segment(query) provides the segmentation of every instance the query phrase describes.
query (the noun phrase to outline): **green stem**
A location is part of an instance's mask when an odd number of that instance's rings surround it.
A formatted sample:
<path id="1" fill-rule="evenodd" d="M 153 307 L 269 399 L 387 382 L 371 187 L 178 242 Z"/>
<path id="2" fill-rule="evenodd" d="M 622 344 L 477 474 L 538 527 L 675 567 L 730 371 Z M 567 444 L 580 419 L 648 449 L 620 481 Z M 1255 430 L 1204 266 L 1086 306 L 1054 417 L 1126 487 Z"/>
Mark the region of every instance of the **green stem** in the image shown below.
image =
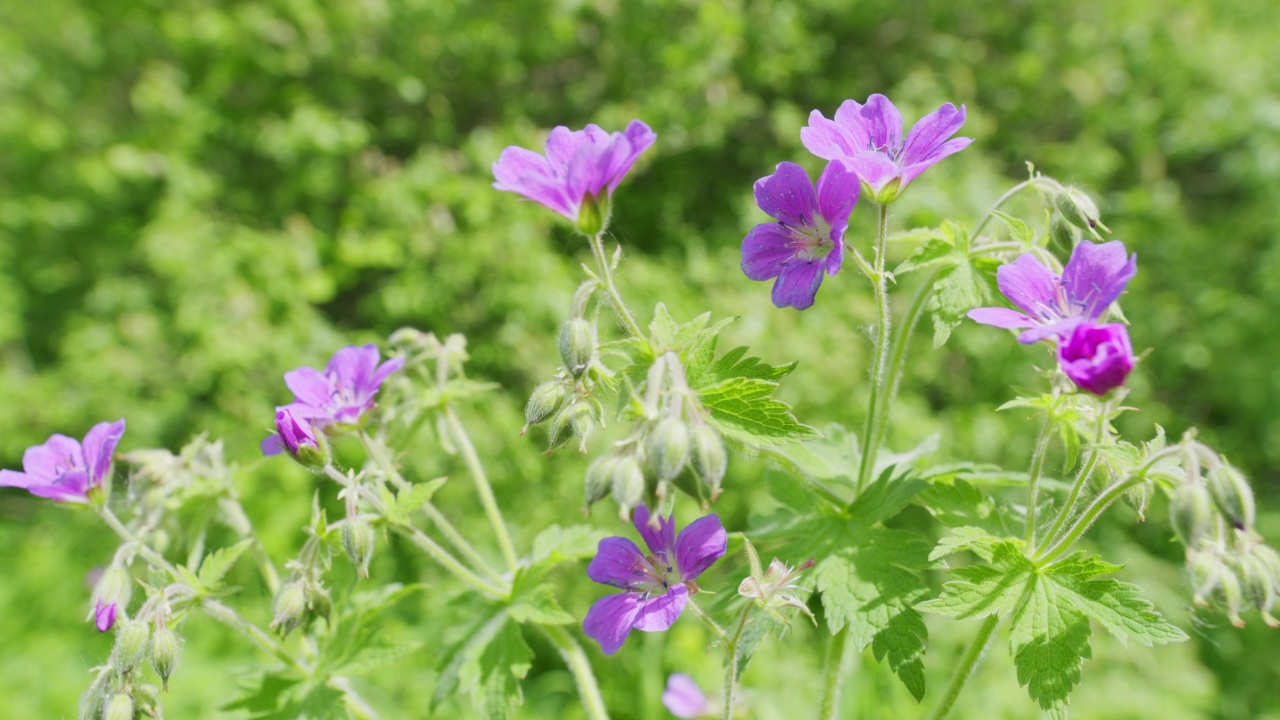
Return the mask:
<path id="1" fill-rule="evenodd" d="M 877 409 L 880 395 L 885 384 L 884 371 L 889 351 L 891 321 L 885 269 L 885 261 L 888 219 L 888 205 L 878 205 L 879 215 L 874 273 L 869 277 L 873 285 L 877 311 L 876 335 L 871 373 L 871 385 L 867 413 L 861 440 L 861 457 L 859 473 L 855 486 L 855 498 L 869 482 L 878 450 L 874 442 L 879 432 Z"/>
<path id="2" fill-rule="evenodd" d="M 927 278 L 914 296 L 902 321 L 894 331 L 890 353 L 887 390 L 882 396 L 877 412 L 876 425 L 876 433 L 871 444 L 878 448 L 883 444 L 884 435 L 888 426 L 888 419 L 905 370 L 906 351 L 917 324 L 931 296 L 938 274 L 936 270 Z"/>
<path id="3" fill-rule="evenodd" d="M 591 247 L 601 281 L 613 307 L 614 314 L 630 335 L 639 338 L 645 335 L 625 304 L 615 284 L 612 274 L 612 270 L 604 250 L 602 237 L 603 233 L 598 233 L 589 237 Z"/>
<path id="4" fill-rule="evenodd" d="M 1009 200 L 1024 189 L 1043 183 L 1050 183 L 1054 185 L 1058 185 L 1056 182 L 1048 178 L 1037 176 L 1019 183 L 1011 188 L 998 198 L 971 235 L 976 239 L 985 227 L 995 215 L 994 214 Z"/>
<path id="5" fill-rule="evenodd" d="M 509 570 L 514 573 L 518 567 L 518 560 L 509 534 L 482 464 L 465 428 L 451 406 L 445 406 L 443 413 L 455 441 L 457 443 L 474 482 L 482 504 L 492 527 Z"/>
<path id="6" fill-rule="evenodd" d="M 1095 469 L 1101 454 L 1100 447 L 1108 421 L 1110 406 L 1108 401 L 1101 409 L 1094 440 L 1094 444 L 1084 465 L 1078 474 L 1066 501 L 1058 513 L 1053 524 L 1044 537 L 1042 546 L 1036 549 L 1037 554 L 1042 552 L 1057 536 L 1074 510 L 1076 503 L 1083 488 L 1089 481 Z"/>
<path id="7" fill-rule="evenodd" d="M 819 720 L 835 720 L 838 716 L 841 687 L 849 660 L 847 640 L 849 629 L 847 625 L 832 637 L 825 659 L 824 682 L 824 692 L 821 702 Z"/>
<path id="8" fill-rule="evenodd" d="M 949 715 L 966 683 L 980 662 L 984 651 L 1000 618 L 993 614 L 986 619 L 955 670 L 946 692 L 931 716 L 931 720 L 943 720 Z"/>
<path id="9" fill-rule="evenodd" d="M 174 580 L 180 579 L 180 575 L 175 567 L 142 541 L 127 528 L 108 507 L 104 505 L 96 509 L 99 515 L 110 528 L 122 539 L 135 547 L 139 555 L 154 567 L 165 572 Z"/>
<path id="10" fill-rule="evenodd" d="M 1039 482 L 1047 455 L 1047 450 L 1056 422 L 1051 408 L 1047 414 L 1033 451 L 1029 475 L 1027 508 L 1026 513 L 1026 542 L 1028 548 L 1034 548 L 1036 534 Z"/>
<path id="11" fill-rule="evenodd" d="M 200 602 L 201 609 L 209 616 L 237 630 L 263 651 L 275 657 L 296 670 L 305 670 L 295 657 L 282 647 L 276 639 L 254 624 L 243 618 L 231 608 L 211 598 L 203 598 Z"/>
<path id="12" fill-rule="evenodd" d="M 726 647 L 727 657 L 724 699 L 723 720 L 732 720 L 734 714 L 736 681 L 739 671 L 739 656 L 737 649 L 751 612 L 755 606 L 755 602 L 748 602 L 744 608 L 735 632 L 732 638 Z"/>
<path id="13" fill-rule="evenodd" d="M 713 631 L 721 642 L 727 647 L 730 641 L 729 637 L 722 628 L 693 601 L 691 597 L 687 599 L 686 606 L 692 610 L 698 617 L 705 624 Z"/>
<path id="14" fill-rule="evenodd" d="M 1038 567 L 1045 567 L 1069 550 L 1107 508 L 1132 487 L 1145 481 L 1145 471 L 1139 472 L 1114 483 L 1101 493 L 1086 509 L 1060 540 L 1035 560 Z"/>
<path id="15" fill-rule="evenodd" d="M 420 530 L 414 527 L 400 524 L 392 524 L 390 528 L 407 538 L 453 574 L 476 590 L 499 599 L 506 599 L 510 594 L 510 588 L 500 587 L 480 577 L 465 567 L 447 551 Z"/>
<path id="16" fill-rule="evenodd" d="M 574 638 L 560 626 L 542 625 L 539 628 L 560 653 L 575 680 L 583 706 L 589 720 L 608 720 L 608 713 L 600 690 L 586 654 Z"/>

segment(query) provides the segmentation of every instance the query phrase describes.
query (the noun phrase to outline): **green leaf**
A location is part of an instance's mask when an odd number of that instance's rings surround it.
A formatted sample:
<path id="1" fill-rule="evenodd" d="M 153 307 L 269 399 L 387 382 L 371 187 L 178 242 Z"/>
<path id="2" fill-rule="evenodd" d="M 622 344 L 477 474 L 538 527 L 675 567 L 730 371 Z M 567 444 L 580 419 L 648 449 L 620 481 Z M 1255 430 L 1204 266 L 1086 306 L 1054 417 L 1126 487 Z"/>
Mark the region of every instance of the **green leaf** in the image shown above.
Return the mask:
<path id="1" fill-rule="evenodd" d="M 896 266 L 892 271 L 895 276 L 900 276 L 913 271 L 926 268 L 951 266 L 963 261 L 963 257 L 957 254 L 955 246 L 947 240 L 936 238 L 928 240 L 914 251 L 908 259 Z"/>
<path id="2" fill-rule="evenodd" d="M 1142 590 L 1134 585 L 1114 580 L 1095 580 L 1095 576 L 1115 572 L 1119 567 L 1102 562 L 1097 558 L 1086 558 L 1081 554 L 1072 554 L 1049 568 L 1049 576 L 1059 587 L 1060 592 L 1072 605 L 1086 616 L 1099 623 L 1124 644 L 1131 640 L 1145 646 L 1185 641 L 1188 637 L 1182 630 L 1164 620 L 1140 594 Z"/>
<path id="3" fill-rule="evenodd" d="M 1092 657 L 1088 640 L 1091 632 L 1087 619 L 1067 603 L 1061 602 L 1053 585 L 1045 582 L 1029 583 L 1029 592 L 1026 602 L 1014 613 L 1010 631 L 1011 650 L 1014 659 L 1019 684 L 1027 687 L 1028 693 L 1045 711 L 1064 715 L 1068 697 L 1072 689 L 1080 682 L 1083 660 Z"/>
<path id="4" fill-rule="evenodd" d="M 928 558 L 930 544 L 913 533 L 883 528 L 858 529 L 856 539 L 821 560 L 814 570 L 816 589 L 820 592 L 828 628 L 834 634 L 848 624 L 850 639 L 860 651 L 871 643 L 876 634 L 888 627 L 894 617 L 908 611 L 930 591 L 919 573 L 930 565 Z"/>
<path id="5" fill-rule="evenodd" d="M 513 584 L 512 597 L 507 609 L 509 615 L 517 622 L 523 624 L 529 622 L 547 625 L 563 625 L 573 623 L 575 619 L 560 606 L 555 597 L 555 587 L 552 583 L 540 582 L 537 573 L 532 573 L 527 569 L 521 569 L 516 575 Z"/>
<path id="6" fill-rule="evenodd" d="M 392 640 L 381 644 L 366 646 L 357 651 L 349 660 L 334 671 L 346 675 L 358 675 L 367 673 L 393 664 L 402 658 L 419 650 L 426 644 L 422 641 L 412 640 Z"/>
<path id="7" fill-rule="evenodd" d="M 253 539 L 246 539 L 229 547 L 220 549 L 206 556 L 200 566 L 198 577 L 200 586 L 209 589 L 217 587 L 236 562 L 253 544 Z"/>
<path id="8" fill-rule="evenodd" d="M 925 693 L 925 682 L 922 659 L 925 652 L 925 643 L 928 637 L 928 631 L 919 613 L 912 609 L 893 616 L 886 627 L 875 635 L 872 644 L 872 649 L 877 661 L 884 661 L 887 657 L 890 667 L 917 701 L 921 701 Z"/>
<path id="9" fill-rule="evenodd" d="M 990 297 L 990 283 L 976 265 L 967 261 L 955 264 L 939 271 L 928 307 L 932 315 L 934 328 L 934 347 L 938 348 L 945 344 L 954 328 L 962 322 L 969 311 L 985 305 Z"/>
<path id="10" fill-rule="evenodd" d="M 656 355 L 670 349 L 677 349 L 676 340 L 679 326 L 672 317 L 664 303 L 659 302 L 655 307 L 653 319 L 649 325 L 650 339 Z"/>
<path id="11" fill-rule="evenodd" d="M 547 527 L 534 538 L 529 560 L 531 566 L 544 566 L 548 567 L 564 562 L 569 562 L 594 557 L 600 540 L 609 534 L 600 529 L 585 525 L 578 525 L 565 528 L 553 524 Z"/>
<path id="12" fill-rule="evenodd" d="M 1009 230 L 1012 238 L 1017 241 L 1025 243 L 1029 245 L 1035 243 L 1035 231 L 1027 223 L 1020 219 L 1000 211 L 993 211 L 992 214 L 999 219 Z"/>
<path id="13" fill-rule="evenodd" d="M 792 414 L 789 406 L 770 397 L 778 387 L 777 382 L 741 377 L 720 382 L 699 391 L 701 403 L 710 411 L 710 423 L 728 439 L 752 447 L 769 447 L 820 437 L 815 429 L 801 423 Z"/>
<path id="14" fill-rule="evenodd" d="M 915 478 L 906 478 L 892 479 L 892 467 L 886 470 L 877 481 L 872 483 L 857 497 L 849 508 L 849 512 L 854 521 L 867 526 L 886 520 L 895 515 L 908 505 L 914 496 L 929 487 L 928 483 Z"/>
<path id="15" fill-rule="evenodd" d="M 860 457 L 857 435 L 838 424 L 833 423 L 823 427 L 822 436 L 813 440 L 788 446 L 785 450 L 778 451 L 780 458 L 791 472 L 802 473 L 808 477 L 826 480 L 845 479 L 851 484 L 858 472 Z"/>
<path id="16" fill-rule="evenodd" d="M 502 624 L 472 663 L 465 664 L 460 675 L 462 686 L 471 692 L 475 706 L 485 720 L 505 720 L 511 716 L 514 706 L 523 702 L 520 682 L 527 674 L 532 665 L 533 653 L 523 638 L 519 625 L 509 620 Z"/>
<path id="17" fill-rule="evenodd" d="M 491 641 L 509 620 L 506 609 L 502 608 L 490 616 L 476 620 L 463 634 L 463 638 L 455 644 L 442 658 L 442 662 L 439 668 L 439 676 L 430 704 L 433 709 L 459 689 L 465 667 L 471 679 L 478 673 L 477 668 L 480 656 Z"/>
<path id="18" fill-rule="evenodd" d="M 700 382 L 695 383 L 692 377 L 688 378 L 692 388 L 697 389 L 725 380 L 740 378 L 758 379 L 776 382 L 790 374 L 795 368 L 797 363 L 793 362 L 780 366 L 771 365 L 756 357 L 746 357 L 748 347 L 740 346 L 722 356 L 706 370 L 705 374 L 699 378 Z"/>
<path id="19" fill-rule="evenodd" d="M 413 483 L 401 489 L 392 502 L 387 504 L 386 518 L 390 522 L 400 524 L 407 524 L 410 520 L 411 515 L 419 510 L 429 502 L 437 490 L 446 483 L 447 478 L 441 477 L 422 483 Z"/>

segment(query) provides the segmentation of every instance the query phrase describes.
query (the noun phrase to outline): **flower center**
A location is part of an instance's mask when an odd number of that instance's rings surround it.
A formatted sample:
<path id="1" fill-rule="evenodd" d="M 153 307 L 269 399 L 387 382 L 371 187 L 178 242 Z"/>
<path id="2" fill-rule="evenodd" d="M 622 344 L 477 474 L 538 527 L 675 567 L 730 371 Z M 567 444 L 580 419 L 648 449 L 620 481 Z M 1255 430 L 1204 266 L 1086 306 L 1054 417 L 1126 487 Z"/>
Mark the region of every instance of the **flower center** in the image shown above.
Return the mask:
<path id="1" fill-rule="evenodd" d="M 819 216 L 814 218 L 816 226 L 787 226 L 791 233 L 791 239 L 787 244 L 787 248 L 793 252 L 795 258 L 811 261 L 824 258 L 833 250 L 834 242 L 830 239 L 831 231 L 830 224 L 824 219 Z"/>
<path id="2" fill-rule="evenodd" d="M 633 563 L 631 570 L 636 579 L 633 583 L 633 589 L 648 592 L 662 594 L 672 586 L 681 582 L 672 562 L 668 558 L 664 552 L 657 556 L 651 555 L 641 558 L 637 558 Z"/>

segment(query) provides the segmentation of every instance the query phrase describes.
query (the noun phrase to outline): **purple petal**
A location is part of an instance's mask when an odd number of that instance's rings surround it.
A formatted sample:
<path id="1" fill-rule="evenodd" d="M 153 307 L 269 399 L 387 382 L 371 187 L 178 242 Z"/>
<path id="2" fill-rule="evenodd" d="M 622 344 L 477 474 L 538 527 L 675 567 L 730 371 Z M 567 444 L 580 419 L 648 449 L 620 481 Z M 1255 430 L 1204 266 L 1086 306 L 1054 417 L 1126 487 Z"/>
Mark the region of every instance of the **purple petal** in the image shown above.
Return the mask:
<path id="1" fill-rule="evenodd" d="M 637 617 L 643 609 L 644 603 L 643 596 L 637 593 L 621 593 L 602 598 L 594 603 L 587 613 L 583 623 L 583 629 L 586 634 L 599 642 L 605 655 L 612 655 L 621 647 L 635 624 Z"/>
<path id="2" fill-rule="evenodd" d="M 756 202 L 761 209 L 782 223 L 795 227 L 816 227 L 813 217 L 817 209 L 817 199 L 812 183 L 804 169 L 795 163 L 783 162 L 777 165 L 775 173 L 758 180 L 754 187 Z"/>
<path id="3" fill-rule="evenodd" d="M 764 223 L 755 226 L 743 240 L 741 268 L 749 279 L 760 281 L 777 277 L 783 266 L 794 258 L 796 253 L 789 245 L 794 239 L 792 231 L 779 223 Z"/>
<path id="4" fill-rule="evenodd" d="M 1124 326 L 1118 323 L 1099 325 L 1085 322 L 1079 325 L 1059 346 L 1058 360 L 1063 371 L 1080 388 L 1097 395 L 1103 395 L 1124 383 L 1135 363 L 1128 334 Z"/>
<path id="5" fill-rule="evenodd" d="M 25 473 L 4 469 L 0 471 L 0 487 L 9 487 L 21 489 L 27 489 L 34 483 L 38 483 L 42 482 L 40 479 Z"/>
<path id="6" fill-rule="evenodd" d="M 710 514 L 695 521 L 683 529 L 676 540 L 677 566 L 680 578 L 685 581 L 697 578 L 726 552 L 727 544 L 727 535 L 717 515 Z"/>
<path id="7" fill-rule="evenodd" d="M 647 564 L 644 555 L 631 540 L 621 537 L 606 537 L 599 542 L 596 556 L 589 563 L 587 574 L 593 581 L 627 590 L 649 579 L 643 569 Z"/>
<path id="8" fill-rule="evenodd" d="M 1057 277 L 1031 254 L 1024 254 L 997 269 L 997 285 L 1004 296 L 1029 315 L 1040 318 L 1045 317 L 1046 310 L 1057 307 L 1059 282 Z"/>
<path id="9" fill-rule="evenodd" d="M 860 112 L 863 123 L 867 130 L 870 147 L 881 150 L 896 151 L 903 145 L 901 140 L 903 123 L 900 113 L 888 98 L 880 94 L 874 94 L 869 97 L 867 102 Z"/>
<path id="10" fill-rule="evenodd" d="M 285 452 L 283 441 L 279 434 L 272 433 L 260 443 L 260 448 L 264 456 L 274 456 Z"/>
<path id="11" fill-rule="evenodd" d="M 668 682 L 662 697 L 663 705 L 676 717 L 684 719 L 695 718 L 701 715 L 707 708 L 706 697 L 693 679 L 686 674 L 676 673 L 669 676 Z"/>
<path id="12" fill-rule="evenodd" d="M 104 422 L 96 424 L 86 435 L 82 447 L 91 486 L 101 485 L 108 472 L 115 450 L 125 431 L 126 422 L 122 419 L 115 422 Z"/>
<path id="13" fill-rule="evenodd" d="M 649 126 L 640 120 L 632 120 L 623 134 L 629 146 L 630 151 L 624 162 L 616 169 L 607 190 L 612 193 L 623 178 L 630 170 L 641 154 L 654 144 L 657 136 Z"/>
<path id="14" fill-rule="evenodd" d="M 935 165 L 943 159 L 962 150 L 972 143 L 972 138 L 957 138 L 943 143 L 936 151 L 923 160 L 909 164 L 904 164 L 902 171 L 903 184 L 906 185 L 915 179 L 926 170 Z"/>
<path id="15" fill-rule="evenodd" d="M 1011 309 L 994 307 L 978 308 L 970 311 L 967 316 L 977 322 L 1005 329 L 1020 329 L 1040 325 L 1039 321 Z"/>
<path id="16" fill-rule="evenodd" d="M 937 110 L 919 120 L 910 131 L 903 147 L 901 158 L 902 164 L 906 166 L 924 163 L 933 164 L 950 154 L 958 151 L 968 145 L 971 139 L 962 138 L 964 143 L 942 155 L 944 142 L 958 131 L 965 121 L 966 113 L 963 104 L 958 110 L 952 103 L 946 103 Z"/>
<path id="17" fill-rule="evenodd" d="M 104 604 L 99 602 L 95 609 L 95 624 L 98 631 L 104 633 L 110 630 L 114 624 L 117 616 L 117 607 L 115 603 L 108 603 Z"/>
<path id="18" fill-rule="evenodd" d="M 876 151 L 864 151 L 844 161 L 850 170 L 855 173 L 861 182 L 871 187 L 873 192 L 877 192 L 889 183 L 900 176 L 901 170 L 899 166 L 883 153 Z"/>
<path id="19" fill-rule="evenodd" d="M 88 473 L 80 468 L 62 473 L 55 481 L 49 483 L 33 484 L 26 488 L 33 495 L 61 502 L 84 503 L 88 502 L 87 493 L 91 486 Z"/>
<path id="20" fill-rule="evenodd" d="M 859 178 L 840 161 L 831 161 L 826 167 L 817 182 L 816 187 L 819 214 L 825 219 L 832 228 L 832 236 L 842 236 L 848 224 L 848 218 L 856 205 L 860 191 Z"/>
<path id="21" fill-rule="evenodd" d="M 23 454 L 23 467 L 26 473 L 42 483 L 51 483 L 70 467 L 83 467 L 83 450 L 79 441 L 61 434 L 54 434 L 44 444 L 28 448 Z"/>
<path id="22" fill-rule="evenodd" d="M 369 388 L 371 393 L 376 393 L 380 388 L 383 382 L 392 374 L 402 369 L 404 362 L 403 358 L 392 358 L 381 364 L 373 375 L 369 381 Z"/>
<path id="23" fill-rule="evenodd" d="M 306 405 L 316 408 L 326 407 L 330 402 L 335 389 L 333 383 L 330 378 L 320 371 L 310 367 L 301 367 L 284 374 L 284 381 L 289 389 L 295 396 L 296 400 Z"/>
<path id="24" fill-rule="evenodd" d="M 368 344 L 360 346 L 347 346 L 337 351 L 326 366 L 325 374 L 337 378 L 338 388 L 356 391 L 354 395 L 362 395 L 377 367 L 380 359 L 380 354 L 376 345 Z"/>
<path id="25" fill-rule="evenodd" d="M 824 262 L 819 260 L 797 260 L 781 268 L 772 290 L 772 300 L 777 308 L 790 307 L 802 310 L 812 306 L 823 277 L 824 269 Z"/>
<path id="26" fill-rule="evenodd" d="M 1128 282 L 1136 273 L 1136 254 L 1126 257 L 1126 250 L 1121 240 L 1098 244 L 1085 241 L 1077 245 L 1065 267 L 1062 278 L 1062 284 L 1073 304 L 1083 309 L 1085 317 L 1090 320 L 1096 320 L 1120 296 Z"/>
<path id="27" fill-rule="evenodd" d="M 824 264 L 825 269 L 828 275 L 833 275 L 837 274 L 841 267 L 843 262 L 844 252 L 842 237 L 843 231 L 838 235 L 833 231 L 833 245 L 826 258 Z"/>
<path id="28" fill-rule="evenodd" d="M 566 194 L 563 179 L 543 157 L 526 149 L 512 146 L 504 150 L 499 159 L 492 167 L 497 181 L 492 185 L 499 190 L 513 192 L 540 204 L 570 219 L 576 219 L 578 207 Z"/>
<path id="29" fill-rule="evenodd" d="M 558 169 L 562 171 L 566 169 L 579 149 L 584 145 L 589 143 L 588 130 L 574 131 L 565 126 L 557 126 L 550 132 L 545 146 L 546 158 L 552 165 L 553 170 Z M 589 124 L 588 129 L 597 127 Z M 539 157 L 530 151 L 526 151 L 533 155 Z"/>
<path id="30" fill-rule="evenodd" d="M 653 556 L 661 562 L 670 562 L 666 559 L 676 547 L 675 530 L 674 520 L 670 517 L 664 518 L 658 515 L 658 529 L 651 526 L 651 514 L 647 507 L 642 504 L 636 508 L 633 518 L 634 524 Z"/>
<path id="31" fill-rule="evenodd" d="M 645 602 L 641 611 L 634 621 L 634 629 L 646 632 L 660 632 L 669 629 L 679 617 L 687 603 L 688 595 L 688 588 L 682 583 L 673 586 L 663 595 Z"/>
<path id="32" fill-rule="evenodd" d="M 818 157 L 829 160 L 847 158 L 867 149 L 869 142 L 867 132 L 860 120 L 849 121 L 851 117 L 856 118 L 862 106 L 854 101 L 848 99 L 836 112 L 835 121 L 827 119 L 817 110 L 812 111 L 809 118 L 809 125 L 801 129 L 801 140 L 805 148 Z"/>
<path id="33" fill-rule="evenodd" d="M 1023 344 L 1032 344 L 1047 338 L 1062 338 L 1068 336 L 1084 319 L 1078 316 L 1071 316 L 1055 322 L 1036 326 L 1021 333 L 1018 338 L 1019 342 Z"/>

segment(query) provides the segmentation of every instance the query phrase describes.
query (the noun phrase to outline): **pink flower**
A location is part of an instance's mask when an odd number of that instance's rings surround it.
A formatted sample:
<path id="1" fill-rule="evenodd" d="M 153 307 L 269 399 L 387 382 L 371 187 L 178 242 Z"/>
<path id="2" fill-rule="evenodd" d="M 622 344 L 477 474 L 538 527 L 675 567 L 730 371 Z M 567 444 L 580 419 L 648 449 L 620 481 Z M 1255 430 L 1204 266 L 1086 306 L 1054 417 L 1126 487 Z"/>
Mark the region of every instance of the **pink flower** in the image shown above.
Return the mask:
<path id="1" fill-rule="evenodd" d="M 60 434 L 53 435 L 43 444 L 27 449 L 23 457 L 24 472 L 0 470 L 0 486 L 21 488 L 37 496 L 69 503 L 88 503 L 90 492 L 100 487 L 107 481 L 115 449 L 125 430 L 125 421 L 122 419 L 112 423 L 102 422 L 90 429 L 82 442 Z"/>

